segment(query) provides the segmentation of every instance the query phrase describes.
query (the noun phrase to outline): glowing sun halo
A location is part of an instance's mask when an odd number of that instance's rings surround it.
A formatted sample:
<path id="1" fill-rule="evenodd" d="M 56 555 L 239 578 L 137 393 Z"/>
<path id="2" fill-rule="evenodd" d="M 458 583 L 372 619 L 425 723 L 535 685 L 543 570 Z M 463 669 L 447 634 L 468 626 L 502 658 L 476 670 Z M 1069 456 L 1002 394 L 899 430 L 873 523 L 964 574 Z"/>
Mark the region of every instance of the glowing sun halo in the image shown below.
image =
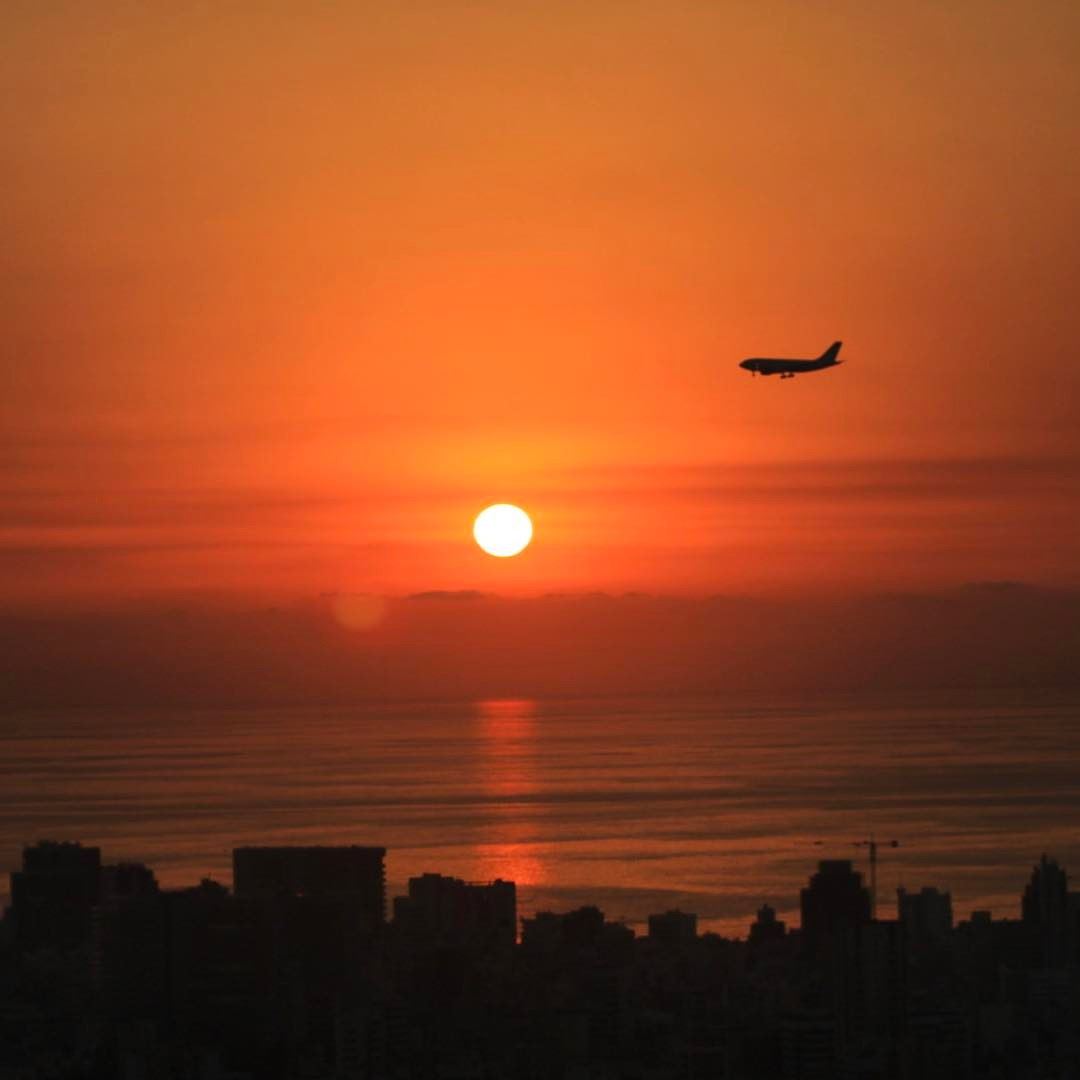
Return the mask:
<path id="1" fill-rule="evenodd" d="M 531 519 L 522 509 L 511 504 L 500 503 L 488 506 L 476 518 L 473 525 L 473 535 L 479 547 L 491 556 L 508 557 L 518 555 L 531 541 L 533 531 Z"/>

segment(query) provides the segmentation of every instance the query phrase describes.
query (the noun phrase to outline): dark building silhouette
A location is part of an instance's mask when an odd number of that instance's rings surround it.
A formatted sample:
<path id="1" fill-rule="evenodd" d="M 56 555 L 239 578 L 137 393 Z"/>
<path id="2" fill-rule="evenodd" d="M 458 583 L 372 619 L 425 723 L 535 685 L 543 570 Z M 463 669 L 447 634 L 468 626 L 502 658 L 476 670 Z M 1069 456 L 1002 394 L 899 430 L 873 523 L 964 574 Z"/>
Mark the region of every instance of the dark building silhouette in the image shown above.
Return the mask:
<path id="1" fill-rule="evenodd" d="M 598 944 L 604 929 L 605 921 L 602 911 L 594 906 L 585 906 L 566 913 L 537 912 L 532 918 L 522 919 L 522 943 L 528 945 L 538 945 L 542 947 L 589 947 Z"/>
<path id="2" fill-rule="evenodd" d="M 163 892 L 149 889 L 110 896 L 95 912 L 96 983 L 103 1012 L 119 1030 L 121 1048 L 151 1024 L 159 1040 L 219 1051 L 231 1063 L 247 1063 L 257 1048 L 265 1044 L 280 1026 L 270 1004 L 273 990 L 269 927 L 257 904 L 236 899 L 222 885 L 206 879 L 197 887 Z"/>
<path id="3" fill-rule="evenodd" d="M 27 848 L 18 898 L 37 919 L 41 945 L 15 964 L 14 913 L 0 925 L 0 1075 L 263 1080 L 543 1079 L 560 1076 L 680 1080 L 704 1076 L 749 1080 L 967 1080 L 1075 1076 L 1080 1058 L 1080 968 L 1067 943 L 1076 901 L 1057 862 L 1043 856 L 1023 896 L 1024 919 L 994 920 L 984 911 L 953 928 L 950 894 L 931 888 L 898 893 L 899 920 L 869 919 L 869 895 L 849 862 L 823 862 L 802 894 L 807 930 L 789 934 L 769 905 L 762 905 L 746 942 L 697 933 L 695 916 L 675 910 L 651 916 L 647 942 L 593 906 L 525 918 L 521 945 L 513 943 L 515 888 L 511 881 L 477 885 L 431 873 L 412 879 L 387 932 L 373 933 L 372 877 L 381 884 L 382 849 L 243 849 L 257 855 L 237 860 L 242 896 L 206 879 L 194 888 L 161 890 L 149 868 L 136 864 L 101 865 L 96 850 L 65 843 Z M 68 916 L 84 912 L 95 880 L 98 900 L 91 908 L 92 949 L 70 946 L 83 931 Z M 1066 956 L 1047 953 L 1062 940 Z M 804 932 L 817 944 L 803 949 Z"/>
<path id="4" fill-rule="evenodd" d="M 88 944 L 91 937 L 92 911 L 98 900 L 101 870 L 100 848 L 84 847 L 79 843 L 43 841 L 22 851 L 22 870 L 11 873 L 11 896 L 17 949 L 22 953 L 30 953 L 44 947 L 71 950 Z"/>
<path id="5" fill-rule="evenodd" d="M 670 910 L 661 914 L 652 914 L 648 916 L 648 938 L 666 945 L 673 946 L 692 942 L 697 936 L 697 915 L 676 910 Z"/>
<path id="6" fill-rule="evenodd" d="M 152 870 L 141 863 L 108 864 L 101 868 L 98 904 L 102 906 L 128 899 L 156 895 L 160 891 L 158 883 Z"/>
<path id="7" fill-rule="evenodd" d="M 1044 966 L 1060 966 L 1065 962 L 1070 935 L 1067 876 L 1054 859 L 1043 854 L 1038 865 L 1033 868 L 1030 880 L 1022 896 L 1022 921 L 1037 938 Z"/>
<path id="8" fill-rule="evenodd" d="M 618 950 L 624 945 L 633 941 L 635 932 L 619 922 L 605 920 L 603 912 L 595 906 L 589 905 L 564 913 L 538 912 L 531 918 L 522 919 L 522 945 L 530 949 L 555 950 L 564 948 L 573 950 L 596 949 Z"/>
<path id="9" fill-rule="evenodd" d="M 768 942 L 783 939 L 786 933 L 786 926 L 783 921 L 777 919 L 775 909 L 765 903 L 758 911 L 756 921 L 750 926 L 749 935 L 749 943 L 754 946 L 762 945 Z"/>
<path id="10" fill-rule="evenodd" d="M 924 887 L 917 893 L 911 893 L 900 887 L 897 893 L 897 907 L 899 919 L 904 927 L 909 949 L 916 954 L 942 948 L 947 943 L 953 928 L 953 916 L 951 896 L 949 892 L 941 892 L 935 888 Z"/>
<path id="11" fill-rule="evenodd" d="M 168 1004 L 166 981 L 168 944 L 161 893 L 153 871 L 141 864 L 127 863 L 103 866 L 101 871 L 99 901 L 93 912 L 93 980 L 103 1014 L 116 1020 L 158 1019 L 165 1014 Z"/>
<path id="12" fill-rule="evenodd" d="M 850 860 L 824 860 L 819 863 L 818 870 L 810 879 L 808 887 L 802 890 L 800 898 L 802 934 L 807 944 L 812 947 L 842 928 L 857 926 L 870 922 L 871 902 L 869 891 L 863 886 L 861 875 L 854 870 Z"/>
<path id="13" fill-rule="evenodd" d="M 1066 908 L 1068 924 L 1068 931 L 1066 944 L 1068 961 L 1069 965 L 1080 965 L 1080 892 L 1069 891 L 1066 898 Z"/>
<path id="14" fill-rule="evenodd" d="M 228 1057 L 242 1063 L 249 1055 L 249 1048 L 264 1036 L 265 1001 L 272 988 L 264 919 L 254 904 L 232 897 L 222 885 L 205 879 L 199 886 L 164 894 L 168 923 L 171 1014 L 184 1040 L 198 1045 L 222 1047 Z"/>
<path id="15" fill-rule="evenodd" d="M 512 948 L 517 938 L 516 885 L 512 882 L 498 880 L 487 883 L 471 883 L 433 873 L 427 873 L 409 880 L 407 896 L 394 899 L 394 923 L 408 939 L 418 943 L 501 949 Z"/>
<path id="16" fill-rule="evenodd" d="M 1036 937 L 1029 926 L 1016 919 L 993 920 L 989 911 L 979 910 L 972 912 L 969 920 L 960 922 L 955 928 L 952 944 L 960 966 L 967 971 L 976 997 L 984 1004 L 1000 998 L 1005 971 L 1025 970 L 1039 964 L 1039 949 Z"/>
<path id="17" fill-rule="evenodd" d="M 385 921 L 385 848 L 352 846 L 248 847 L 233 849 L 234 890 L 238 898 L 265 899 L 282 897 L 336 899 L 348 902 L 359 921 L 369 930 L 376 930 Z"/>
<path id="18" fill-rule="evenodd" d="M 252 906 L 264 936 L 263 956 L 268 966 L 267 979 L 280 1052 L 294 1072 L 329 1070 L 337 1052 L 337 1023 L 368 968 L 385 920 L 385 848 L 353 846 L 292 847 L 249 847 L 233 849 L 235 900 Z"/>

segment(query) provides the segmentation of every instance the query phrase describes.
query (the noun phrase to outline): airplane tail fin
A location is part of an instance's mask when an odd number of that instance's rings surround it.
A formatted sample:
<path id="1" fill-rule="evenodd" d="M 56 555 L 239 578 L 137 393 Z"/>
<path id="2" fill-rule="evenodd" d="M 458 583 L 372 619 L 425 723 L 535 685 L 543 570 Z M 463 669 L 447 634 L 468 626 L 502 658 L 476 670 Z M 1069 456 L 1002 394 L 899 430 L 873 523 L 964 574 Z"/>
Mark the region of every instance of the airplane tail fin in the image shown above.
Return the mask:
<path id="1" fill-rule="evenodd" d="M 842 345 L 842 341 L 836 341 L 821 355 L 820 360 L 824 362 L 837 363 L 836 357 Z"/>

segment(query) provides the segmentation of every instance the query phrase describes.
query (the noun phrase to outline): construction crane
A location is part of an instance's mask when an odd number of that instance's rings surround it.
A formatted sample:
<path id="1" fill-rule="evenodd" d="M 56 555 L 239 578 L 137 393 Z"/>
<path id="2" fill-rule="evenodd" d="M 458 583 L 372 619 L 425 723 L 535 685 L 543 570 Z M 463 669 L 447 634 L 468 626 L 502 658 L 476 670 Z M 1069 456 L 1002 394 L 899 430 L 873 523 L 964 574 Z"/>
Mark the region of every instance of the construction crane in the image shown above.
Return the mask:
<path id="1" fill-rule="evenodd" d="M 869 839 L 852 842 L 854 846 L 858 848 L 865 847 L 869 848 L 870 879 L 871 918 L 876 920 L 877 914 L 876 910 L 877 892 L 877 866 L 878 846 L 896 848 L 900 846 L 898 841 L 894 839 L 887 841 L 877 841 L 872 834 Z"/>

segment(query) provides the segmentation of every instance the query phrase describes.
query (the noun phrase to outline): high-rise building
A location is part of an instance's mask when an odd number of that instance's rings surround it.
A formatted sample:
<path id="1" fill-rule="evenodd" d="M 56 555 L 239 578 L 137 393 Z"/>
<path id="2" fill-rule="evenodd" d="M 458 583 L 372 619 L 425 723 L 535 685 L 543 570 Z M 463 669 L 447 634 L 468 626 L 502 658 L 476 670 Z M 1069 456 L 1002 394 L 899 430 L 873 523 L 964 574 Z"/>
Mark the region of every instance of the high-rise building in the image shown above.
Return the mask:
<path id="1" fill-rule="evenodd" d="M 221 884 L 205 879 L 199 886 L 170 891 L 144 888 L 112 895 L 95 911 L 95 930 L 97 987 L 103 1014 L 114 1023 L 127 1024 L 150 1021 L 168 1026 L 178 1037 L 198 1044 L 228 1048 L 230 1057 L 244 1058 L 259 1041 L 261 1031 L 269 1025 L 269 997 L 274 988 L 270 935 L 265 916 L 256 902 L 236 900 Z M 142 875 L 126 875 L 137 881 L 146 882 Z"/>
<path id="2" fill-rule="evenodd" d="M 173 992 L 176 1006 L 195 1021 L 213 1024 L 219 1015 L 228 1015 L 239 1006 L 249 1007 L 265 987 L 265 962 L 261 947 L 260 920 L 252 904 L 233 897 L 218 883 L 205 879 L 199 886 L 169 892 L 165 897 L 169 911 Z"/>
<path id="3" fill-rule="evenodd" d="M 165 1011 L 167 989 L 165 984 L 167 937 L 162 896 L 153 872 L 142 864 L 128 863 L 102 866 L 98 903 L 93 912 L 93 973 L 95 986 L 103 1016 L 131 1020 L 161 1017 Z"/>
<path id="4" fill-rule="evenodd" d="M 516 942 L 516 887 L 513 882 L 498 880 L 487 883 L 472 883 L 432 873 L 409 879 L 408 897 L 396 897 L 394 903 L 394 922 L 407 937 L 418 943 L 455 945 L 485 948 L 510 948 Z"/>
<path id="5" fill-rule="evenodd" d="M 870 922 L 871 904 L 869 891 L 863 886 L 861 875 L 854 870 L 850 860 L 824 860 L 819 862 L 818 871 L 811 877 L 808 887 L 801 891 L 801 923 L 804 940 L 811 946 L 842 928 L 861 925 Z"/>
<path id="6" fill-rule="evenodd" d="M 238 904 L 251 904 L 271 943 L 264 957 L 269 962 L 269 991 L 274 1004 L 275 1024 L 291 1069 L 309 1068 L 299 1060 L 312 1055 L 326 1063 L 336 1054 L 335 1017 L 366 964 L 375 938 L 385 920 L 385 848 L 352 846 L 327 847 L 245 847 L 233 851 L 234 889 Z"/>
<path id="7" fill-rule="evenodd" d="M 897 908 L 900 921 L 904 926 L 909 948 L 914 954 L 934 950 L 939 951 L 948 942 L 953 926 L 953 913 L 950 893 L 924 886 L 918 893 L 911 893 L 900 887 L 897 892 Z"/>
<path id="8" fill-rule="evenodd" d="M 369 930 L 374 930 L 385 921 L 385 848 L 353 846 L 246 847 L 233 849 L 234 890 L 238 898 L 262 899 L 306 897 L 347 902 L 359 921 Z"/>
<path id="9" fill-rule="evenodd" d="M 1034 867 L 1022 899 L 1022 921 L 1037 936 L 1044 966 L 1051 967 L 1062 966 L 1066 963 L 1069 937 L 1069 912 L 1067 875 L 1055 860 L 1043 854 L 1038 865 Z"/>
<path id="10" fill-rule="evenodd" d="M 11 893 L 16 945 L 20 952 L 27 953 L 46 947 L 69 950 L 88 944 L 91 937 L 92 911 L 98 901 L 101 869 L 100 848 L 83 846 L 79 843 L 43 841 L 23 849 L 21 870 L 11 873 Z"/>

